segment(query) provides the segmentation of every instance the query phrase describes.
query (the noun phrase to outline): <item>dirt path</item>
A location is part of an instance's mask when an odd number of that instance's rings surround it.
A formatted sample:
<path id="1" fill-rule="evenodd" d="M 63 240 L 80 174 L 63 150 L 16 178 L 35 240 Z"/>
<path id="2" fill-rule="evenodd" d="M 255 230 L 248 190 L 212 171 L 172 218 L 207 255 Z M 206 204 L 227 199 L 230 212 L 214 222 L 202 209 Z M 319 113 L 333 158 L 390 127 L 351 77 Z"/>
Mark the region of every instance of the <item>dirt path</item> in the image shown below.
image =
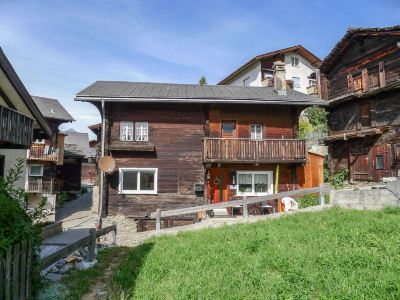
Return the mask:
<path id="1" fill-rule="evenodd" d="M 108 298 L 107 291 L 107 284 L 112 276 L 115 270 L 121 262 L 126 254 L 128 252 L 124 251 L 120 251 L 117 255 L 113 256 L 113 257 L 106 270 L 104 271 L 102 276 L 96 279 L 96 283 L 92 284 L 90 292 L 82 297 L 82 300 L 102 299 L 106 299 Z"/>

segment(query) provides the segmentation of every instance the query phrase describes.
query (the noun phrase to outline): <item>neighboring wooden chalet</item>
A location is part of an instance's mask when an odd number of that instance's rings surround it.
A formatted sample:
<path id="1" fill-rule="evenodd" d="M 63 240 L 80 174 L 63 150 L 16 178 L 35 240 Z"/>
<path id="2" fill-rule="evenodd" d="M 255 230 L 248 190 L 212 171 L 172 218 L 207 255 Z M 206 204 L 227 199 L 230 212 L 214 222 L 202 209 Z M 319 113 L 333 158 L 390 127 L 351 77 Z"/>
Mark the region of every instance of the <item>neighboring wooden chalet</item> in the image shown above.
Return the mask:
<path id="1" fill-rule="evenodd" d="M 51 137 L 52 132 L 50 127 L 21 81 L 10 63 L 0 47 L 0 176 L 7 174 L 8 170 L 15 166 L 18 158 L 26 159 L 27 155 L 27 150 L 31 145 L 34 131 L 40 131 L 45 137 Z M 21 188 L 25 187 L 26 168 L 17 184 Z"/>
<path id="2" fill-rule="evenodd" d="M 306 141 L 298 139 L 298 121 L 300 113 L 307 107 L 314 105 L 325 105 L 325 102 L 293 90 L 286 90 L 283 63 L 278 61 L 275 73 L 275 87 L 204 86 L 185 84 L 138 83 L 131 82 L 98 81 L 77 94 L 75 100 L 90 102 L 98 108 L 104 117 L 104 155 L 111 155 L 116 163 L 116 170 L 106 177 L 103 205 L 104 214 L 122 214 L 139 219 L 147 216 L 158 208 L 167 209 L 227 201 L 234 197 L 264 195 L 274 192 L 277 165 L 279 165 L 278 191 L 283 191 L 305 186 L 304 167 L 307 161 Z M 98 126 L 94 129 L 98 136 L 103 134 Z"/>
<path id="3" fill-rule="evenodd" d="M 327 142 L 329 149 L 329 165 L 334 172 L 347 168 L 350 172 L 350 181 L 381 181 L 383 177 L 398 177 L 400 166 L 400 104 L 399 100 L 400 82 L 400 26 L 385 28 L 350 28 L 325 59 L 320 68 L 320 75 L 319 86 L 321 98 L 329 101 L 329 107 L 328 124 L 330 132 Z"/>
<path id="4" fill-rule="evenodd" d="M 287 82 L 294 90 L 308 94 L 316 94 L 316 83 L 315 70 L 319 67 L 321 60 L 315 55 L 300 45 L 294 46 L 258 55 L 253 58 L 223 79 L 217 84 L 222 85 L 245 86 L 261 87 L 268 86 L 273 88 L 273 63 L 277 61 L 284 62 L 286 72 L 285 77 Z"/>
<path id="5" fill-rule="evenodd" d="M 64 134 L 60 133 L 58 128 L 61 124 L 75 121 L 73 117 L 68 113 L 58 100 L 42 97 L 32 96 L 35 103 L 44 117 L 51 130 L 51 136 L 49 137 L 43 134 L 42 130 L 34 130 L 33 135 L 33 140 L 27 156 L 27 174 L 25 187 L 29 197 L 30 202 L 34 203 L 43 197 L 46 197 L 51 207 L 55 208 L 56 204 L 57 194 L 63 189 L 63 183 L 57 175 L 57 168 L 61 167 L 64 163 Z M 74 175 L 79 177 L 80 173 Z"/>

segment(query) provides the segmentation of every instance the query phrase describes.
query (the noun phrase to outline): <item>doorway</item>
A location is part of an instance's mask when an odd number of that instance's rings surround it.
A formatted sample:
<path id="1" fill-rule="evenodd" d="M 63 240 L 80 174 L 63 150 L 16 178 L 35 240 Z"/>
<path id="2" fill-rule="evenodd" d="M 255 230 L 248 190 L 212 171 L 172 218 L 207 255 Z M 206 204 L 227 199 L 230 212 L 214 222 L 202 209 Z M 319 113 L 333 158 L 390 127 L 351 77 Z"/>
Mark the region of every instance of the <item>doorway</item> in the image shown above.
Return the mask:
<path id="1" fill-rule="evenodd" d="M 228 189 L 229 173 L 229 169 L 221 168 L 211 168 L 210 171 L 210 178 L 208 182 L 209 197 L 212 204 L 229 201 L 229 196 Z"/>

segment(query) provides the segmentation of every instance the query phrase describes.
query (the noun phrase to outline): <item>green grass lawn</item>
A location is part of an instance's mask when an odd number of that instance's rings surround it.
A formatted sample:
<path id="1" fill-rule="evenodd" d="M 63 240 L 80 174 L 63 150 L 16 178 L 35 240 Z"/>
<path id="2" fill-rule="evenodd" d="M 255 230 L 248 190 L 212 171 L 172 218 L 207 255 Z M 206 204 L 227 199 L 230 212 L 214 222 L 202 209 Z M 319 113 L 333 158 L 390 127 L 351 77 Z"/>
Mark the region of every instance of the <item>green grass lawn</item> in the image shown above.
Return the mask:
<path id="1" fill-rule="evenodd" d="M 132 250 L 120 265 L 110 281 L 111 298 L 117 297 L 117 291 L 126 298 L 145 299 L 328 299 L 336 298 L 345 299 L 395 299 L 400 297 L 400 210 L 392 208 L 377 212 L 332 209 L 316 213 L 303 213 L 253 224 L 229 226 L 222 228 L 183 233 L 176 236 L 165 236 L 152 239 Z"/>

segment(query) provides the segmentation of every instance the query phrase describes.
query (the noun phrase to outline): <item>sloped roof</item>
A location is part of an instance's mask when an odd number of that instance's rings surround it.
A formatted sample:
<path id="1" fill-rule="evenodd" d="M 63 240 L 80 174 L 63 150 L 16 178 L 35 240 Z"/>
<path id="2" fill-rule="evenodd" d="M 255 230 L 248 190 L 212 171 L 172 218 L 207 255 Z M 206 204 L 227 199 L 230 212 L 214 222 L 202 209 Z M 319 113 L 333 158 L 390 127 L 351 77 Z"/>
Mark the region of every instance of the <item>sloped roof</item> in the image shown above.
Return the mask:
<path id="1" fill-rule="evenodd" d="M 43 130 L 44 130 L 48 137 L 52 137 L 52 132 L 49 125 L 33 100 L 31 96 L 25 87 L 20 79 L 9 61 L 0 46 L 0 67 L 3 71 L 14 88 L 24 102 Z"/>
<path id="2" fill-rule="evenodd" d="M 308 50 L 301 45 L 298 45 L 278 50 L 258 55 L 254 57 L 234 71 L 219 82 L 218 85 L 222 85 L 225 84 L 236 76 L 243 71 L 255 63 L 263 59 L 272 57 L 280 55 L 291 52 L 295 52 L 307 59 L 310 63 L 316 67 L 318 67 L 321 61 L 318 57 Z"/>
<path id="3" fill-rule="evenodd" d="M 75 121 L 74 119 L 60 103 L 57 99 L 54 99 L 36 96 L 32 96 L 32 97 L 34 101 L 45 118 L 53 119 L 62 120 L 70 122 Z"/>
<path id="4" fill-rule="evenodd" d="M 121 81 L 98 81 L 77 94 L 75 100 L 92 102 L 101 100 L 114 101 L 137 102 L 166 102 L 189 103 L 254 103 L 277 104 L 302 105 L 326 105 L 326 102 L 314 96 L 310 96 L 293 90 L 287 90 L 287 95 L 280 95 L 271 87 L 252 87 L 212 85 L 180 84 L 158 83 L 125 82 Z"/>
<path id="5" fill-rule="evenodd" d="M 378 36 L 384 34 L 400 34 L 400 24 L 395 26 L 378 28 L 363 28 L 349 27 L 346 32 L 344 36 L 339 40 L 327 56 L 325 57 L 320 66 L 321 72 L 326 72 L 334 66 L 336 62 L 341 56 L 354 39 L 359 36 Z"/>

